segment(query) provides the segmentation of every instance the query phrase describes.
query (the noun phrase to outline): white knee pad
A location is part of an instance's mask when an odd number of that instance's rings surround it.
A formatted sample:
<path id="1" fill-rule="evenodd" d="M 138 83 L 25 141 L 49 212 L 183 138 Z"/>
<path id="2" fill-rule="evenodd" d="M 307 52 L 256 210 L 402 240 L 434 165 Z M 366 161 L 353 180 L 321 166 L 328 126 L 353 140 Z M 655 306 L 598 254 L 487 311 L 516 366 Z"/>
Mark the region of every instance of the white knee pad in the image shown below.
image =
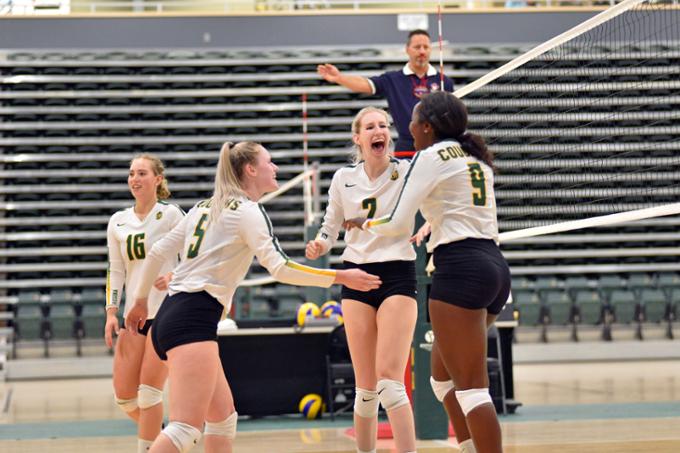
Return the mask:
<path id="1" fill-rule="evenodd" d="M 382 379 L 377 382 L 377 391 L 380 402 L 386 411 L 390 411 L 404 405 L 409 404 L 409 401 L 404 384 L 396 380 Z"/>
<path id="2" fill-rule="evenodd" d="M 379 400 L 377 392 L 374 390 L 366 390 L 357 387 L 355 390 L 355 394 L 354 413 L 365 418 L 372 418 L 377 416 L 379 407 Z"/>
<path id="3" fill-rule="evenodd" d="M 139 439 L 138 437 L 138 444 L 137 453 L 147 453 L 153 443 L 153 440 L 149 440 Z"/>
<path id="4" fill-rule="evenodd" d="M 224 420 L 219 422 L 205 422 L 204 435 L 210 435 L 223 436 L 231 439 L 235 438 L 236 432 L 238 415 L 237 412 L 233 412 L 231 415 Z"/>
<path id="5" fill-rule="evenodd" d="M 430 383 L 434 394 L 437 399 L 441 402 L 443 402 L 445 397 L 450 391 L 454 389 L 454 384 L 452 380 L 442 381 L 436 381 L 431 375 L 430 379 Z"/>
<path id="6" fill-rule="evenodd" d="M 144 384 L 140 384 L 138 388 L 138 402 L 140 409 L 146 409 L 154 406 L 163 402 L 163 390 Z"/>
<path id="7" fill-rule="evenodd" d="M 472 439 L 468 439 L 464 441 L 459 443 L 459 448 L 461 452 L 462 453 L 476 453 L 476 449 L 475 447 Z"/>
<path id="8" fill-rule="evenodd" d="M 127 399 L 121 399 L 115 396 L 115 401 L 119 408 L 123 411 L 127 413 L 132 412 L 138 408 L 137 398 Z"/>
<path id="9" fill-rule="evenodd" d="M 475 408 L 483 404 L 493 404 L 488 388 L 482 388 L 478 389 L 472 389 L 456 391 L 455 394 L 464 415 L 466 416 Z"/>
<path id="10" fill-rule="evenodd" d="M 201 431 L 194 427 L 188 424 L 180 422 L 172 421 L 163 429 L 162 433 L 168 437 L 172 442 L 174 446 L 178 449 L 180 453 L 185 453 L 189 451 L 197 444 L 201 437 Z"/>

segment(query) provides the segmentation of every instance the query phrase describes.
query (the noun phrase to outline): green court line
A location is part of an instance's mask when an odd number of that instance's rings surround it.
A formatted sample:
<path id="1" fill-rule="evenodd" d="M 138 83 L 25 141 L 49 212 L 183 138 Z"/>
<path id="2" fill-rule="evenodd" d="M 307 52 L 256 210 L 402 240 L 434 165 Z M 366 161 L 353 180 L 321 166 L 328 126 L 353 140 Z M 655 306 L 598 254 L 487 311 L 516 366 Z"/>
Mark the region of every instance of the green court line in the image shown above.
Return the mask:
<path id="1" fill-rule="evenodd" d="M 501 416 L 501 422 L 549 421 L 604 419 L 656 418 L 680 417 L 680 401 L 673 401 L 669 402 L 614 403 L 608 404 L 549 405 L 540 405 L 518 408 L 516 414 Z"/>
<path id="2" fill-rule="evenodd" d="M 518 407 L 516 414 L 501 416 L 502 423 L 543 421 L 593 420 L 608 419 L 659 418 L 680 417 L 680 401 L 666 402 L 621 403 L 613 404 L 547 405 L 527 406 Z M 89 421 L 23 423 L 0 425 L 0 440 L 18 440 L 81 437 L 129 436 L 136 436 L 136 425 L 128 420 L 93 420 Z M 306 420 L 298 415 L 239 420 L 237 429 L 241 432 L 298 429 L 317 429 L 346 428 L 352 426 L 351 414 L 346 414 L 331 421 L 328 417 L 317 420 Z"/>
<path id="3" fill-rule="evenodd" d="M 86 421 L 78 420 L 80 421 L 60 422 L 21 423 L 15 424 L 0 425 L 0 440 L 17 440 L 40 439 L 84 437 L 134 436 L 136 436 L 136 426 L 132 421 L 124 420 L 96 420 Z"/>

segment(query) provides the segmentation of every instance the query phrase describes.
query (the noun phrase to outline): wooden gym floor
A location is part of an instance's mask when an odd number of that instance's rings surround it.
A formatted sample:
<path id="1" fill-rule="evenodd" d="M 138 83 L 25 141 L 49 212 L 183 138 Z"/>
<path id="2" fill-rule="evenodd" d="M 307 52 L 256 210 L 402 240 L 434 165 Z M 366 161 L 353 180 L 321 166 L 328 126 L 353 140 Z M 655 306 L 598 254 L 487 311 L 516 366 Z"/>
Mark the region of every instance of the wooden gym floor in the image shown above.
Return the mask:
<path id="1" fill-rule="evenodd" d="M 516 414 L 502 417 L 505 452 L 509 453 L 580 452 L 680 452 L 680 362 L 675 361 L 625 362 L 577 364 L 537 364 L 515 365 L 515 399 L 523 403 Z M 135 426 L 114 406 L 110 379 L 24 381 L 0 383 L 0 451 L 7 453 L 83 452 L 94 453 L 136 451 Z M 344 434 L 352 419 L 308 421 L 291 416 L 256 420 L 240 420 L 234 451 L 241 453 L 317 453 L 326 452 L 351 453 L 355 451 L 352 440 Z M 455 438 L 436 441 L 418 441 L 419 453 L 444 453 L 457 451 Z M 380 440 L 378 446 L 379 453 L 393 452 L 392 440 Z M 200 446 L 193 451 L 204 451 Z"/>

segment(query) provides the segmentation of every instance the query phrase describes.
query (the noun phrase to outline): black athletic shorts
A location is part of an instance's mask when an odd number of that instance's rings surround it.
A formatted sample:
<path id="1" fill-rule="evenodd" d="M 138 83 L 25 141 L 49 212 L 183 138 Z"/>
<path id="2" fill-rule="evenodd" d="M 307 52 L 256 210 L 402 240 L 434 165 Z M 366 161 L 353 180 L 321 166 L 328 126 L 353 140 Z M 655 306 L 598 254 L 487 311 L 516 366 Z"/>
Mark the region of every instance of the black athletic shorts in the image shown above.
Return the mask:
<path id="1" fill-rule="evenodd" d="M 429 298 L 439 300 L 461 307 L 471 309 L 481 309 L 486 308 L 490 314 L 498 315 L 509 297 L 511 282 L 509 266 L 493 240 L 469 238 L 463 240 L 440 245 L 436 247 L 433 254 L 435 269 L 430 290 Z"/>
<path id="2" fill-rule="evenodd" d="M 166 297 L 156 315 L 151 337 L 154 348 L 161 360 L 167 360 L 167 351 L 180 345 L 204 341 L 217 341 L 217 327 L 225 307 L 205 291 L 193 293 L 186 293 L 182 292 Z"/>
<path id="3" fill-rule="evenodd" d="M 378 308 L 384 300 L 391 296 L 402 295 L 416 299 L 416 288 L 415 261 L 400 261 L 394 261 L 359 264 L 352 263 L 347 261 L 344 262 L 344 269 L 359 268 L 370 274 L 379 276 L 382 282 L 381 286 L 377 289 L 366 292 L 354 290 L 342 285 L 341 295 L 342 299 L 350 299 L 359 301 Z"/>
<path id="4" fill-rule="evenodd" d="M 142 328 L 138 328 L 138 333 L 142 335 L 147 336 L 150 328 L 151 328 L 153 321 L 153 319 L 147 319 L 145 323 Z M 121 322 L 121 328 L 125 328 L 125 319 L 123 318 Z"/>

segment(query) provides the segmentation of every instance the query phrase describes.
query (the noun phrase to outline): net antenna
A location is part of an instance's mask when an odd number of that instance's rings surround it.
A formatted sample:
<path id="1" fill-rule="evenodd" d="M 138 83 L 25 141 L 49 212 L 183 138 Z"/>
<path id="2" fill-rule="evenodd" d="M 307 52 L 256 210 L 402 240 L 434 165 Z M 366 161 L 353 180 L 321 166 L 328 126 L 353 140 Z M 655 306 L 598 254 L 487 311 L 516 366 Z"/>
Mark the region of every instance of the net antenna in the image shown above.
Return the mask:
<path id="1" fill-rule="evenodd" d="M 440 87 L 441 91 L 445 91 L 444 78 L 443 50 L 443 44 L 442 21 L 441 4 L 441 0 L 438 0 L 437 8 L 438 24 L 438 31 L 439 53 L 440 77 Z"/>
<path id="2" fill-rule="evenodd" d="M 625 0 L 525 53 L 454 92 L 455 97 L 464 98 L 470 114 L 470 130 L 482 136 L 496 156 L 495 190 L 501 242 L 535 236 L 680 214 L 680 63 L 680 7 L 669 3 L 644 0 Z M 649 219 L 644 225 L 655 225 Z"/>

